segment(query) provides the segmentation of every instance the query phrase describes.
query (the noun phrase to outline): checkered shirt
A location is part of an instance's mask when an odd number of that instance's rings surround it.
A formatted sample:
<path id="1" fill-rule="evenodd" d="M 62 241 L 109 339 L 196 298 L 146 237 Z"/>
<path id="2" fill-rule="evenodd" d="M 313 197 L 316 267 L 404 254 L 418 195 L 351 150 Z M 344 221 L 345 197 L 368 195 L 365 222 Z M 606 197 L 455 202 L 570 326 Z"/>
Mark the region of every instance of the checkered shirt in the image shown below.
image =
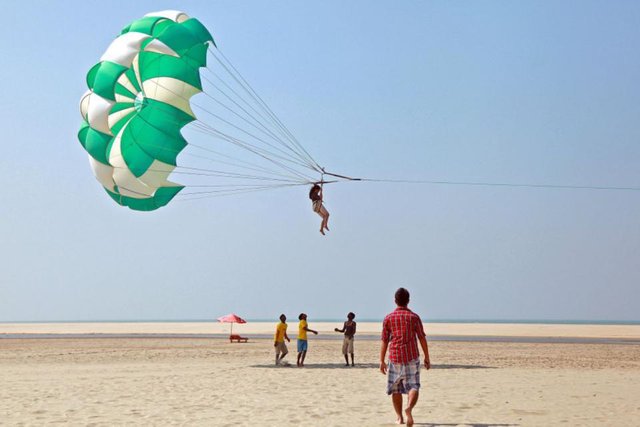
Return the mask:
<path id="1" fill-rule="evenodd" d="M 418 346 L 417 337 L 426 337 L 420 317 L 406 307 L 398 307 L 384 318 L 381 340 L 389 344 L 389 362 L 405 364 L 420 357 Z"/>

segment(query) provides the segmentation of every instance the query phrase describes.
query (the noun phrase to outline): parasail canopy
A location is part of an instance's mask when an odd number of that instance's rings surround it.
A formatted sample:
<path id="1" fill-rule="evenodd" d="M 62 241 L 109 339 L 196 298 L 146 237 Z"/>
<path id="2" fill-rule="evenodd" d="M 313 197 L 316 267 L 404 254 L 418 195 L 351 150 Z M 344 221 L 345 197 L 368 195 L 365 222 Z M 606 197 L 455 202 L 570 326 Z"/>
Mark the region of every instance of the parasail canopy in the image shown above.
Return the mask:
<path id="1" fill-rule="evenodd" d="M 165 205 L 184 187 L 167 179 L 176 166 L 176 159 L 187 143 L 180 131 L 187 124 L 196 119 L 188 100 L 202 89 L 199 69 L 206 65 L 208 44 L 213 44 L 213 37 L 199 21 L 177 11 L 165 11 L 148 14 L 126 26 L 101 57 L 99 62 L 89 70 L 86 81 L 89 88 L 80 101 L 81 114 L 84 120 L 78 135 L 79 140 L 89 155 L 90 164 L 96 177 L 111 197 L 120 204 L 136 210 L 153 210 Z"/>
<path id="2" fill-rule="evenodd" d="M 180 195 L 197 198 L 271 189 L 312 183 L 322 178 L 324 171 L 238 71 L 219 50 L 210 33 L 201 22 L 180 11 L 167 10 L 148 14 L 126 26 L 88 73 L 86 80 L 89 88 L 81 98 L 80 106 L 83 122 L 78 137 L 89 158 L 94 175 L 111 197 L 119 204 L 135 210 L 150 211 L 166 205 L 187 186 L 198 190 Z M 180 184 L 168 178 L 178 174 L 187 181 L 195 177 L 209 181 Z M 202 92 L 211 104 L 194 103 L 191 98 Z M 207 117 L 206 121 L 194 114 L 194 108 Z M 208 66 L 208 57 L 215 60 L 214 68 Z M 209 90 L 203 90 L 203 80 L 209 84 Z M 209 139 L 201 143 L 199 139 L 203 134 Z M 183 131 L 198 133 L 184 137 Z"/>

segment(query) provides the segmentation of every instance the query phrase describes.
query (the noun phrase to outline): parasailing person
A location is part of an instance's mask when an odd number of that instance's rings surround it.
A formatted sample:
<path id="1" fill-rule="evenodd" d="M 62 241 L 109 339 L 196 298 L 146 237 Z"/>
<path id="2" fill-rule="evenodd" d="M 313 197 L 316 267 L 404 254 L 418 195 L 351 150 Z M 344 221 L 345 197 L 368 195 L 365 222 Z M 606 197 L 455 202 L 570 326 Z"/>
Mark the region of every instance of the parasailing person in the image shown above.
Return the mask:
<path id="1" fill-rule="evenodd" d="M 322 182 L 313 184 L 309 192 L 309 197 L 312 202 L 312 207 L 313 211 L 320 215 L 322 219 L 320 229 L 321 234 L 325 235 L 324 229 L 329 230 L 328 225 L 329 213 L 323 204 L 323 193 Z"/>

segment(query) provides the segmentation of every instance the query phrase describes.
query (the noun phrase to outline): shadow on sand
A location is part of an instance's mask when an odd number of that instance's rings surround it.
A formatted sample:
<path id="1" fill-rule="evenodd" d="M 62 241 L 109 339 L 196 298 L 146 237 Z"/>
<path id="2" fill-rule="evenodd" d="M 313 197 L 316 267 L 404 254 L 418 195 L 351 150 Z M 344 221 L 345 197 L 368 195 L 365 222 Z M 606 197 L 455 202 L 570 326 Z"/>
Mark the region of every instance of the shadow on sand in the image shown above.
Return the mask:
<path id="1" fill-rule="evenodd" d="M 490 423 L 489 423 L 414 423 L 414 426 L 442 427 L 450 426 L 461 427 L 499 427 L 518 426 L 519 424 Z"/>
<path id="2" fill-rule="evenodd" d="M 378 369 L 380 364 L 372 363 L 363 363 L 357 364 L 353 367 L 348 367 L 343 363 L 308 363 L 310 364 L 305 364 L 304 369 L 345 369 L 343 370 L 352 369 Z M 495 367 L 476 365 L 439 364 L 437 365 L 432 365 L 431 369 L 496 369 Z M 287 364 L 277 366 L 274 364 L 269 364 L 251 365 L 252 368 L 276 368 L 291 367 L 298 368 L 294 363 L 285 363 Z M 475 426 L 485 426 L 482 424 L 469 424 Z M 448 424 L 452 426 L 457 424 Z M 496 424 L 494 425 L 498 426 L 501 424 Z"/>
<path id="3" fill-rule="evenodd" d="M 348 368 L 344 363 L 312 363 L 304 365 L 303 369 L 342 369 L 346 370 L 353 369 L 366 369 L 377 368 L 380 366 L 377 364 L 369 363 L 365 363 L 357 364 L 353 367 L 349 366 Z M 294 360 L 294 364 L 290 363 L 282 365 L 277 366 L 274 364 L 268 364 L 252 365 L 249 367 L 256 368 L 273 368 L 290 367 L 297 368 Z"/>
<path id="4" fill-rule="evenodd" d="M 431 366 L 431 369 L 497 369 L 496 367 L 479 365 L 472 365 L 452 364 L 435 364 Z M 483 426 L 481 424 L 477 424 L 479 426 Z M 477 425 L 475 424 L 470 424 L 474 426 Z"/>

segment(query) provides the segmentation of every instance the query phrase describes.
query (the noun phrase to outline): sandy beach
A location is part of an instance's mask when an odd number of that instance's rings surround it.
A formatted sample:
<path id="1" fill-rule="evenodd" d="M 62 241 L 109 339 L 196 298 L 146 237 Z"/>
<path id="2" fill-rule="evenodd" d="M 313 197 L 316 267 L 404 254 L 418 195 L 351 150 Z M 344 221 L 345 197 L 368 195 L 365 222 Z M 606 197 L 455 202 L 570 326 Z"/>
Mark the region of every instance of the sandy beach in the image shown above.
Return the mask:
<path id="1" fill-rule="evenodd" d="M 583 338 L 640 340 L 640 325 L 592 324 L 480 323 L 425 323 L 425 329 L 430 337 L 510 337 L 533 338 Z M 79 334 L 85 335 L 98 334 L 129 335 L 133 334 L 150 335 L 227 335 L 230 329 L 229 324 L 210 322 L 103 322 L 49 323 L 0 323 L 0 337 L 4 334 L 33 334 L 38 335 Z M 249 335 L 268 335 L 273 334 L 276 321 L 272 322 L 253 322 L 233 325 L 234 333 Z M 358 335 L 380 336 L 381 322 L 358 322 Z M 324 335 L 333 333 L 334 328 L 343 326 L 341 322 L 315 322 L 311 319 L 314 328 Z M 297 323 L 290 323 L 289 328 L 295 327 Z"/>
<path id="2" fill-rule="evenodd" d="M 407 421 L 420 427 L 640 427 L 640 54 L 640 1 L 365 1 L 86 1 L 4 0 L 0 128 L 4 130 L 0 175 L 0 427 L 238 427 L 392 427 Z M 355 346 L 355 365 L 345 353 Z"/>
<path id="3" fill-rule="evenodd" d="M 251 338 L 247 344 L 231 344 L 224 338 L 112 338 L 0 339 L 0 425 L 161 425 L 272 426 L 293 425 L 316 426 L 381 426 L 395 424 L 390 400 L 384 393 L 385 377 L 378 372 L 379 342 L 374 339 L 356 341 L 356 368 L 344 368 L 338 339 L 311 339 L 306 368 L 295 367 L 295 340 L 290 344 L 287 359 L 293 366 L 276 367 L 273 363 L 273 347 L 270 339 Z M 417 425 L 428 426 L 579 426 L 633 426 L 640 417 L 640 344 L 531 343 L 479 342 L 433 341 L 430 345 L 433 369 L 423 372 L 423 388 L 420 401 L 414 412 Z M 639 327 L 630 326 L 624 334 L 631 337 Z M 508 333 L 523 334 L 529 325 L 522 325 L 524 330 L 512 330 Z M 239 332 L 262 332 L 248 326 Z M 579 336 L 581 331 L 567 330 L 571 336 Z M 570 330 L 571 325 L 556 325 Z"/>

